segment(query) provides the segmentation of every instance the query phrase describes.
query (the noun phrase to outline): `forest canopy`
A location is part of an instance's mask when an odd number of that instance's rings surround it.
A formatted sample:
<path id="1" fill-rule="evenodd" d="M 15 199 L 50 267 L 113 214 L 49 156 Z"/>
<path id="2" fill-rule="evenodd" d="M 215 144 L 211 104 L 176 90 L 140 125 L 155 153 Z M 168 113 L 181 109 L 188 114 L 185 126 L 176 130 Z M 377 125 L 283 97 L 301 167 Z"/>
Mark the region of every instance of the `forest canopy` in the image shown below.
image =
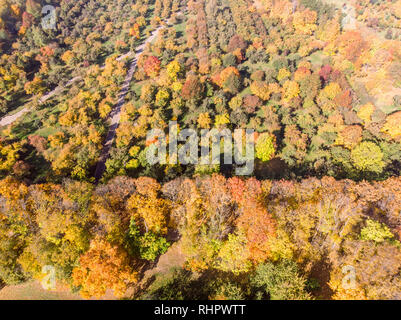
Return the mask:
<path id="1" fill-rule="evenodd" d="M 317 0 L 57 0 L 0 0 L 0 280 L 6 287 L 44 278 L 43 269 L 52 266 L 57 282 L 86 298 L 100 298 L 112 291 L 114 297 L 136 299 L 261 299 L 284 300 L 336 299 L 401 299 L 401 1 L 367 0 L 339 1 Z M 254 170 L 246 177 L 236 175 L 239 164 L 194 163 L 173 159 L 170 153 L 164 163 L 151 163 L 147 155 L 164 141 L 170 145 L 177 137 L 170 131 L 172 122 L 177 136 L 189 129 L 197 137 L 209 129 L 226 137 L 218 143 L 217 158 L 224 159 L 227 153 L 242 152 L 226 146 L 226 140 L 245 140 L 232 134 L 237 129 L 251 130 L 254 143 Z M 44 6 L 54 7 L 55 27 L 43 28 Z M 177 155 L 189 153 L 182 139 L 176 145 Z M 148 132 L 156 128 L 160 134 L 149 140 Z M 197 155 L 205 144 L 191 149 Z"/>

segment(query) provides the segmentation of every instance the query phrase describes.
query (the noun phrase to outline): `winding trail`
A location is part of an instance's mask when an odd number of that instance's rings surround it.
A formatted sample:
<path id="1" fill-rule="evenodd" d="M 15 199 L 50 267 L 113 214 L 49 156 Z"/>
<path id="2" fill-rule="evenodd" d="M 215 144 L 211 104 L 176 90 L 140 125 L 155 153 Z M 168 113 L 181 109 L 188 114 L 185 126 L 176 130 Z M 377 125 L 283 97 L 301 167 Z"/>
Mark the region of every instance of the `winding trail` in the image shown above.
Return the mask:
<path id="1" fill-rule="evenodd" d="M 38 100 L 40 104 L 42 104 L 54 96 L 57 95 L 63 91 L 77 81 L 82 80 L 82 76 L 76 76 L 68 81 L 65 85 L 60 85 L 58 86 L 53 90 L 49 92 L 44 95 Z M 3 127 L 11 124 L 21 117 L 26 113 L 30 111 L 31 110 L 27 107 L 26 107 L 21 110 L 13 114 L 6 116 L 1 119 L 0 120 L 0 127 Z M 130 58 L 130 57 L 135 53 L 131 51 L 117 58 L 116 60 L 119 61 Z M 101 70 L 102 70 L 106 67 L 102 65 Z M 142 45 L 138 47 L 138 48 L 142 46 Z"/>
<path id="2" fill-rule="evenodd" d="M 118 101 L 111 112 L 108 120 L 110 124 L 109 130 L 95 171 L 95 182 L 98 183 L 103 174 L 105 169 L 105 164 L 107 159 L 116 134 L 116 131 L 119 125 L 121 114 L 121 109 L 125 102 L 125 98 L 129 90 L 129 87 L 133 77 L 137 64 L 137 60 L 142 53 L 147 43 L 151 43 L 159 33 L 157 32 L 165 26 L 161 25 L 151 33 L 151 35 L 140 45 L 136 48 L 134 57 L 131 62 L 131 64 L 118 97 Z M 44 95 L 39 99 L 39 103 L 43 103 L 52 97 L 60 93 L 77 81 L 82 80 L 82 76 L 76 76 L 68 81 L 64 86 L 59 86 L 50 92 Z M 27 107 L 14 114 L 5 117 L 0 120 L 0 128 L 11 124 L 26 113 L 31 110 Z M 131 58 L 135 52 L 131 51 L 117 58 L 117 61 Z M 101 69 L 106 68 L 103 65 Z"/>
<path id="3" fill-rule="evenodd" d="M 129 70 L 124 81 L 121 91 L 120 91 L 117 104 L 114 107 L 109 116 L 110 127 L 97 165 L 96 170 L 94 175 L 96 183 L 98 183 L 102 176 L 106 168 L 105 164 L 108 157 L 115 137 L 117 128 L 118 128 L 121 116 L 121 109 L 125 102 L 125 98 L 128 92 L 129 88 L 131 82 L 137 65 L 137 61 L 139 57 L 142 53 L 147 43 L 153 42 L 159 31 L 164 26 L 160 26 L 154 30 L 150 36 L 145 40 L 143 44 L 139 45 L 137 48 Z M 130 57 L 133 53 L 129 53 L 121 58 L 125 58 Z"/>
<path id="4" fill-rule="evenodd" d="M 39 103 L 41 104 L 45 102 L 52 97 L 60 93 L 75 82 L 82 79 L 82 76 L 78 76 L 71 79 L 63 86 L 58 86 L 58 87 L 39 98 Z M 6 126 L 10 124 L 11 124 L 30 110 L 28 107 L 26 107 L 14 114 L 7 116 L 3 117 L 0 121 L 0 127 Z"/>
<path id="5" fill-rule="evenodd" d="M 142 44 L 138 46 L 134 52 L 132 51 L 121 56 L 116 59 L 118 61 L 125 59 L 129 59 L 133 56 L 129 69 L 118 97 L 117 103 L 112 110 L 108 118 L 109 124 L 109 130 L 100 155 L 96 168 L 94 177 L 97 184 L 104 173 L 106 166 L 106 160 L 107 160 L 120 122 L 122 106 L 125 104 L 125 98 L 129 90 L 129 87 L 133 77 L 133 75 L 137 66 L 137 60 L 142 53 L 146 45 L 154 40 L 160 30 L 166 26 L 170 26 L 169 21 L 167 24 L 163 23 L 156 29 L 151 34 Z M 52 97 L 60 93 L 77 81 L 82 80 L 82 76 L 76 76 L 68 81 L 65 85 L 59 85 L 53 90 L 45 94 L 39 99 L 39 103 L 43 103 Z M 0 120 L 0 128 L 11 124 L 30 110 L 27 106 L 25 108 L 12 115 L 6 116 Z M 183 14 L 183 12 L 179 10 L 179 14 Z M 103 65 L 101 69 L 106 68 Z"/>
<path id="6" fill-rule="evenodd" d="M 15 121 L 23 115 L 29 111 L 29 110 L 26 106 L 25 108 L 14 114 L 7 116 L 6 116 L 0 120 L 0 127 L 3 127 L 13 123 Z"/>

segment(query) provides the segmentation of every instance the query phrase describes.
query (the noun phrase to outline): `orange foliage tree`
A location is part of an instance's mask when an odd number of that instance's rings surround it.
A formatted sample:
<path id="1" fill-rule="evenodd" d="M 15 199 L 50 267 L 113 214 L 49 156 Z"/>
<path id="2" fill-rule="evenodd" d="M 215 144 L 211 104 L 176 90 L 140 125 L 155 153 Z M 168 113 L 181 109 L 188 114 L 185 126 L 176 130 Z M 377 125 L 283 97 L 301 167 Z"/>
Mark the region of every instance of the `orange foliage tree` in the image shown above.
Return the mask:
<path id="1" fill-rule="evenodd" d="M 121 247 L 115 246 L 104 240 L 97 238 L 91 242 L 90 249 L 80 257 L 80 265 L 73 270 L 72 276 L 74 285 L 81 288 L 80 293 L 85 299 L 94 296 L 99 298 L 105 295 L 107 289 L 112 289 L 116 297 L 122 297 L 126 292 L 128 285 L 137 281 L 137 274 L 130 265 L 130 260 L 127 253 Z"/>

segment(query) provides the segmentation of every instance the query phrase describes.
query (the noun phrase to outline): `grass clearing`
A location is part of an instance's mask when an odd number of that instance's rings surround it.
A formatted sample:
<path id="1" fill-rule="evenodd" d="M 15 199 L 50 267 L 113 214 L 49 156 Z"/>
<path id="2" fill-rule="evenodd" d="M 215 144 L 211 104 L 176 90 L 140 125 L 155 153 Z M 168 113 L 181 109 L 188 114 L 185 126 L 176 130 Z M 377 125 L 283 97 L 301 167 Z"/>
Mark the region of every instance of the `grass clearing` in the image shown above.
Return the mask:
<path id="1" fill-rule="evenodd" d="M 71 292 L 69 288 L 58 283 L 55 290 L 47 290 L 43 288 L 40 282 L 36 281 L 32 281 L 21 284 L 3 287 L 0 291 L 0 300 L 84 300 L 79 293 L 75 293 Z M 93 298 L 88 300 L 116 300 L 116 298 L 113 294 L 111 290 L 108 290 L 104 296 L 99 299 Z"/>
<path id="2" fill-rule="evenodd" d="M 75 294 L 70 292 L 68 288 L 63 288 L 58 285 L 55 291 L 49 291 L 44 289 L 39 282 L 35 281 L 29 282 L 17 285 L 7 286 L 0 290 L 0 300 L 82 300 L 79 294 Z"/>

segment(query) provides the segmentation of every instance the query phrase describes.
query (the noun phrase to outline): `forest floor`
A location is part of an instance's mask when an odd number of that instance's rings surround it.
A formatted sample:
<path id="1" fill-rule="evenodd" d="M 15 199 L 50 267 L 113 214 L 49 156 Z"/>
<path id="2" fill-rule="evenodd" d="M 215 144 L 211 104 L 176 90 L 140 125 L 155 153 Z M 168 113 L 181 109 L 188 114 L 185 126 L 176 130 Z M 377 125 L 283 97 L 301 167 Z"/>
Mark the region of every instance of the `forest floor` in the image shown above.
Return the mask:
<path id="1" fill-rule="evenodd" d="M 0 127 L 6 126 L 13 123 L 14 122 L 23 115 L 29 111 L 27 107 L 24 108 L 16 113 L 8 116 L 3 117 L 0 121 Z"/>
<path id="2" fill-rule="evenodd" d="M 183 267 L 186 259 L 184 255 L 181 250 L 181 242 L 179 241 L 174 243 L 173 243 L 166 253 L 160 257 L 155 267 L 146 271 L 144 275 L 143 281 L 145 281 L 154 275 L 158 273 L 165 273 L 173 268 L 178 267 Z"/>
<path id="3" fill-rule="evenodd" d="M 70 288 L 59 284 L 57 284 L 55 290 L 48 290 L 44 289 L 39 281 L 29 281 L 31 282 L 21 283 L 23 284 L 6 286 L 0 290 L 0 300 L 84 300 L 79 293 L 75 293 L 71 292 Z M 117 299 L 113 294 L 111 290 L 108 290 L 104 296 L 98 299 L 96 298 L 92 298 L 89 300 L 115 300 Z"/>
<path id="4" fill-rule="evenodd" d="M 68 290 L 59 286 L 53 291 L 45 290 L 38 281 L 31 281 L 26 283 L 15 285 L 6 286 L 0 290 L 0 300 L 81 300 L 82 298 L 77 294 L 72 293 Z"/>
<path id="5" fill-rule="evenodd" d="M 148 269 L 144 272 L 140 282 L 136 284 L 131 288 L 127 291 L 126 295 L 132 299 L 138 298 L 152 285 L 156 278 L 158 274 L 166 275 L 172 270 L 177 268 L 182 269 L 186 260 L 185 256 L 182 252 L 181 247 L 181 240 L 173 243 L 166 253 L 159 257 L 159 258 L 152 267 Z"/>

